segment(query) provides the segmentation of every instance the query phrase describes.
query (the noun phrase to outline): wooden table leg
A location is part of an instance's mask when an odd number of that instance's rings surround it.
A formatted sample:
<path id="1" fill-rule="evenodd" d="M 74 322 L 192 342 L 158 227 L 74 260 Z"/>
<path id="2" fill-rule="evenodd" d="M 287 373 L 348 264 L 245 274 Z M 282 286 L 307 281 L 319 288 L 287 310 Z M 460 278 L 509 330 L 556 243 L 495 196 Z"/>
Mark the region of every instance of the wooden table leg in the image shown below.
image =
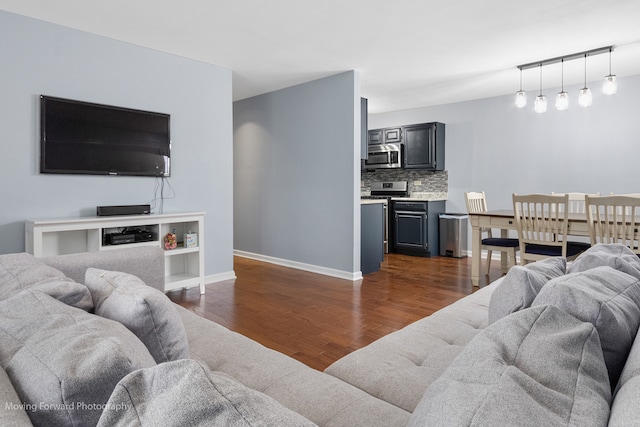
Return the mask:
<path id="1" fill-rule="evenodd" d="M 471 276 L 472 284 L 475 288 L 479 286 L 479 282 L 481 258 L 481 237 L 480 228 L 478 224 L 478 218 L 471 217 L 472 227 L 472 263 Z"/>
<path id="2" fill-rule="evenodd" d="M 502 251 L 501 254 L 501 271 L 503 275 L 507 273 L 508 269 L 508 254 L 506 251 Z M 501 238 L 508 238 L 509 236 L 508 232 L 509 233 L 507 229 L 501 229 Z"/>

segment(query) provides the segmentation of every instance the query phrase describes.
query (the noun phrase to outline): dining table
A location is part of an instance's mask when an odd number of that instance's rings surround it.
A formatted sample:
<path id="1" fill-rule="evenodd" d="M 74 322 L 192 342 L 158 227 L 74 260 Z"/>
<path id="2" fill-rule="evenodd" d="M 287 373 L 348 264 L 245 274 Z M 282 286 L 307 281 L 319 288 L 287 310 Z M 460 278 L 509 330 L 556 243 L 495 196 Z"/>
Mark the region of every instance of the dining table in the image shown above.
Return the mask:
<path id="1" fill-rule="evenodd" d="M 481 213 L 469 213 L 469 219 L 472 229 L 472 237 L 471 258 L 472 266 L 471 277 L 473 287 L 479 287 L 481 258 L 481 229 L 485 228 L 500 229 L 502 238 L 510 237 L 508 232 L 515 229 L 517 233 L 517 227 L 513 210 L 505 209 L 499 210 L 491 210 Z M 589 230 L 586 213 L 568 213 L 568 230 L 567 235 L 578 236 L 589 236 Z M 507 256 L 505 252 L 501 252 L 501 266 L 503 274 L 507 272 Z"/>

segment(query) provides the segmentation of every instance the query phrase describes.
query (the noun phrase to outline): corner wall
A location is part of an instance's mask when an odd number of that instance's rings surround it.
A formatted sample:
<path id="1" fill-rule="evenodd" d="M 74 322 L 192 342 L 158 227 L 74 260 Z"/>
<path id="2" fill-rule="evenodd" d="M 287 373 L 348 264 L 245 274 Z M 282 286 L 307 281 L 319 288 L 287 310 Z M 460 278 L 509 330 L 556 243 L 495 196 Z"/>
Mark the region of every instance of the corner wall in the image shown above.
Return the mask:
<path id="1" fill-rule="evenodd" d="M 0 211 L 0 254 L 24 251 L 24 220 L 31 219 L 94 216 L 97 205 L 154 204 L 157 181 L 153 178 L 39 174 L 39 98 L 41 94 L 171 114 L 172 158 L 172 176 L 168 180 L 175 194 L 165 187 L 164 212 L 205 211 L 205 273 L 210 280 L 233 277 L 232 222 L 232 95 L 230 70 L 198 62 L 38 20 L 0 11 L 0 55 L 3 64 L 0 91 L 1 138 L 0 197 L 3 207 Z"/>
<path id="2" fill-rule="evenodd" d="M 356 72 L 348 72 L 243 100 L 234 103 L 234 248 L 237 254 L 339 277 L 351 279 L 360 277 L 360 180 L 360 108 L 359 81 Z"/>

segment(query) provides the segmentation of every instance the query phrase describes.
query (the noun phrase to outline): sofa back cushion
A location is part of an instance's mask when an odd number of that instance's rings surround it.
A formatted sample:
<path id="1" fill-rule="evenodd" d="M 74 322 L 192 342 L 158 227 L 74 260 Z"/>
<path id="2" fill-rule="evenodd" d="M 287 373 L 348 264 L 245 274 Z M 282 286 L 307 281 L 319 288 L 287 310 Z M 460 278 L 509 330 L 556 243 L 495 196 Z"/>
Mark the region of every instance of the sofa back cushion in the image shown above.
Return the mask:
<path id="1" fill-rule="evenodd" d="M 575 259 L 568 267 L 567 273 L 576 273 L 603 266 L 608 266 L 631 275 L 640 279 L 640 258 L 629 248 L 622 244 L 604 244 L 600 243 L 593 246 Z"/>
<path id="2" fill-rule="evenodd" d="M 47 265 L 39 259 L 28 253 L 17 253 L 0 255 L 0 301 L 10 298 L 22 290 L 27 289 L 37 289 L 69 305 L 88 311 L 92 309 L 93 305 L 90 293 L 86 287 L 68 278 L 60 271 Z"/>
<path id="3" fill-rule="evenodd" d="M 490 324 L 512 313 L 529 307 L 545 284 L 550 280 L 564 275 L 566 271 L 566 259 L 561 257 L 555 257 L 522 266 L 515 266 L 510 269 L 500 284 L 492 294 L 488 311 L 488 320 Z"/>
<path id="4" fill-rule="evenodd" d="M 174 306 L 165 294 L 147 285 L 135 276 L 125 273 L 90 268 L 86 270 L 85 284 L 90 290 L 97 315 L 120 322 L 131 331 L 145 344 L 157 363 L 181 359 L 189 358 L 188 341 L 183 323 Z"/>
<path id="5" fill-rule="evenodd" d="M 615 387 L 640 324 L 640 280 L 623 272 L 604 266 L 554 279 L 547 284 L 536 298 L 533 305 L 554 305 L 582 321 L 592 323 L 597 329 L 605 359 L 609 372 L 611 387 Z"/>
<path id="6" fill-rule="evenodd" d="M 638 403 L 638 396 L 640 396 L 640 337 L 636 334 L 636 338 L 629 354 L 617 385 L 614 391 L 614 398 L 611 409 L 611 414 L 608 427 L 622 427 L 640 423 L 640 406 Z"/>
<path id="7" fill-rule="evenodd" d="M 409 426 L 542 426 L 605 426 L 608 420 L 611 392 L 597 332 L 591 324 L 579 320 L 552 306 L 536 306 L 513 314 L 491 325 L 475 337 L 437 380 L 431 384 L 412 416 Z"/>
<path id="8" fill-rule="evenodd" d="M 11 298 L 0 302 L 0 363 L 8 375 L 21 401 L 30 407 L 35 406 L 37 410 L 27 412 L 33 424 L 38 426 L 69 425 L 96 425 L 103 408 L 119 380 L 136 369 L 153 366 L 155 362 L 143 344 L 129 331 L 119 323 L 90 314 L 84 311 L 67 305 L 37 290 L 28 289 Z"/>
<path id="9" fill-rule="evenodd" d="M 141 425 L 172 427 L 193 426 L 249 426 L 309 427 L 316 425 L 300 415 L 286 408 L 269 396 L 245 386 L 225 374 L 210 371 L 207 367 L 194 360 L 185 359 L 161 364 L 154 367 L 133 372 L 120 381 L 113 393 L 99 422 L 97 427 L 113 427 Z"/>

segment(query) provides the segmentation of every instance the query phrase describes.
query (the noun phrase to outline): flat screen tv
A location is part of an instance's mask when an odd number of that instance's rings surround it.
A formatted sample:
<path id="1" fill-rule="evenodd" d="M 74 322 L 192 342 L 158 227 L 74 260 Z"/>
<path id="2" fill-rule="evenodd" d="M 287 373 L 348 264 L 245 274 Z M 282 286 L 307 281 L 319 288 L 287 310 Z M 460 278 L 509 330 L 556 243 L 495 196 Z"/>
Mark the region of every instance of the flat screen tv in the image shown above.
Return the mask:
<path id="1" fill-rule="evenodd" d="M 52 97 L 41 95 L 40 100 L 41 115 L 40 128 L 40 173 L 144 176 L 166 177 L 170 175 L 170 115 L 164 114 Z"/>

